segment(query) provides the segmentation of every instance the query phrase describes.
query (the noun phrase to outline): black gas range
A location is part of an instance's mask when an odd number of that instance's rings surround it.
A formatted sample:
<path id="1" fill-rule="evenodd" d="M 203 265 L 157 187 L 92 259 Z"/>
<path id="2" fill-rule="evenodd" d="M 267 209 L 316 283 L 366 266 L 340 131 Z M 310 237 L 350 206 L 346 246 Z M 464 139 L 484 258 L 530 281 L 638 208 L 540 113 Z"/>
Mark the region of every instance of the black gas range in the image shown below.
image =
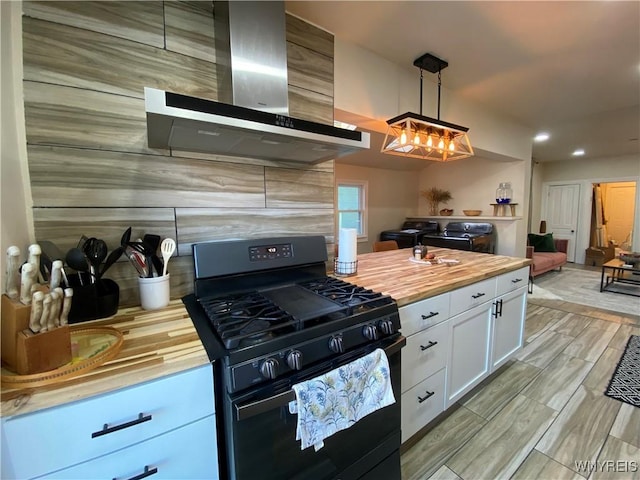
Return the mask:
<path id="1" fill-rule="evenodd" d="M 223 477 L 241 480 L 251 478 L 279 479 L 300 478 L 310 479 L 351 478 L 368 478 L 383 472 L 386 478 L 399 478 L 400 410 L 400 350 L 406 342 L 399 332 L 400 324 L 397 304 L 392 298 L 326 275 L 327 247 L 325 238 L 320 235 L 202 243 L 194 245 L 195 291 L 183 300 L 214 367 L 220 450 Z M 297 383 L 320 375 L 363 356 L 378 348 L 385 350 L 389 361 L 393 389 L 397 402 L 357 422 L 354 426 L 327 439 L 325 447 L 317 452 L 301 451 L 295 436 L 296 416 L 288 413 L 286 406 L 294 397 L 291 387 Z M 276 450 L 272 446 L 276 439 L 281 439 Z M 266 474 L 265 462 L 272 467 Z M 344 456 L 344 451 L 350 451 L 354 455 Z M 380 421 L 387 426 L 379 429 Z"/>

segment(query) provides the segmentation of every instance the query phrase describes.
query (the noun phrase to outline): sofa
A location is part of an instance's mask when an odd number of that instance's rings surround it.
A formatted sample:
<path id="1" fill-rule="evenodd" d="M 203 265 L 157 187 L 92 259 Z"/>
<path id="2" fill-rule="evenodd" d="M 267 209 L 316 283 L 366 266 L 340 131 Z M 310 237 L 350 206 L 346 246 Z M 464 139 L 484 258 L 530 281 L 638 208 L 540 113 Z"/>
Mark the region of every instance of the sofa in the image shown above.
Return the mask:
<path id="1" fill-rule="evenodd" d="M 567 257 L 568 239 L 554 239 L 550 234 L 544 235 L 544 240 L 538 239 L 543 235 L 537 235 L 529 234 L 526 257 L 532 259 L 530 273 L 532 278 L 552 270 L 561 269 L 567 262 Z"/>

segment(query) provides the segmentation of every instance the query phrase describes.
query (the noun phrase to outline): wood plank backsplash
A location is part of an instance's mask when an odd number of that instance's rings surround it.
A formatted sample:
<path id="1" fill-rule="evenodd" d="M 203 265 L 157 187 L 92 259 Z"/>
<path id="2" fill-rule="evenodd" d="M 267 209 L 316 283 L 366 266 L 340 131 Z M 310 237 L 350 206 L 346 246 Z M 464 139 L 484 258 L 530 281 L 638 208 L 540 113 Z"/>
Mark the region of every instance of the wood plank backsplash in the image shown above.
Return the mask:
<path id="1" fill-rule="evenodd" d="M 143 88 L 147 86 L 217 100 L 216 63 L 213 14 L 216 2 L 165 1 L 125 2 L 78 1 L 62 2 L 23 2 L 24 95 L 28 157 L 36 240 L 52 240 L 63 252 L 76 245 L 81 235 L 103 238 L 111 250 L 119 245 L 122 232 L 131 225 L 133 239 L 148 233 L 177 239 L 178 249 L 170 264 L 172 298 L 180 297 L 193 291 L 192 244 L 205 241 L 287 235 L 325 235 L 329 254 L 334 250 L 334 161 L 311 165 L 148 148 Z M 333 124 L 333 35 L 287 14 L 287 39 L 290 116 Z M 124 258 L 105 275 L 120 284 L 120 306 L 138 304 L 137 275 Z"/>

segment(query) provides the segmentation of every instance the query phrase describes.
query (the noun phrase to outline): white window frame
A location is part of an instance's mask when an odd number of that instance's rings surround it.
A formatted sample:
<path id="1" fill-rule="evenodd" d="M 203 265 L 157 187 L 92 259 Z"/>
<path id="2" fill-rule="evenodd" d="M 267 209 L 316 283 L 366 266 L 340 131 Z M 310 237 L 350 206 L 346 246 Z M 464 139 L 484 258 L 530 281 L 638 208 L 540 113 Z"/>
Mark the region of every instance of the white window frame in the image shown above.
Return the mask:
<path id="1" fill-rule="evenodd" d="M 362 212 L 362 233 L 358 235 L 357 239 L 360 242 L 368 241 L 368 181 L 364 180 L 336 180 L 335 191 L 335 216 L 336 238 L 340 228 L 339 222 L 340 212 L 338 208 L 338 194 L 340 186 L 358 187 L 361 191 L 359 211 Z"/>

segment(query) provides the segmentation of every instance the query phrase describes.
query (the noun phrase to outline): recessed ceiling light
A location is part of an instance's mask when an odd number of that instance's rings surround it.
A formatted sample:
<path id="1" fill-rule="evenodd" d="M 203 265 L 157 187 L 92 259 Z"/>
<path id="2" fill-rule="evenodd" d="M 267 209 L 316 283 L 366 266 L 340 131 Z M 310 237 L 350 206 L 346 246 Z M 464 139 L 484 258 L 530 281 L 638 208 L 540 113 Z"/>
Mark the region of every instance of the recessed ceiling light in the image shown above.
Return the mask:
<path id="1" fill-rule="evenodd" d="M 550 137 L 550 135 L 548 133 L 544 132 L 540 132 L 534 137 L 534 141 L 537 142 L 543 142 L 549 139 Z"/>
<path id="2" fill-rule="evenodd" d="M 583 156 L 585 153 L 586 152 L 582 149 L 577 149 L 571 154 L 574 156 Z"/>

